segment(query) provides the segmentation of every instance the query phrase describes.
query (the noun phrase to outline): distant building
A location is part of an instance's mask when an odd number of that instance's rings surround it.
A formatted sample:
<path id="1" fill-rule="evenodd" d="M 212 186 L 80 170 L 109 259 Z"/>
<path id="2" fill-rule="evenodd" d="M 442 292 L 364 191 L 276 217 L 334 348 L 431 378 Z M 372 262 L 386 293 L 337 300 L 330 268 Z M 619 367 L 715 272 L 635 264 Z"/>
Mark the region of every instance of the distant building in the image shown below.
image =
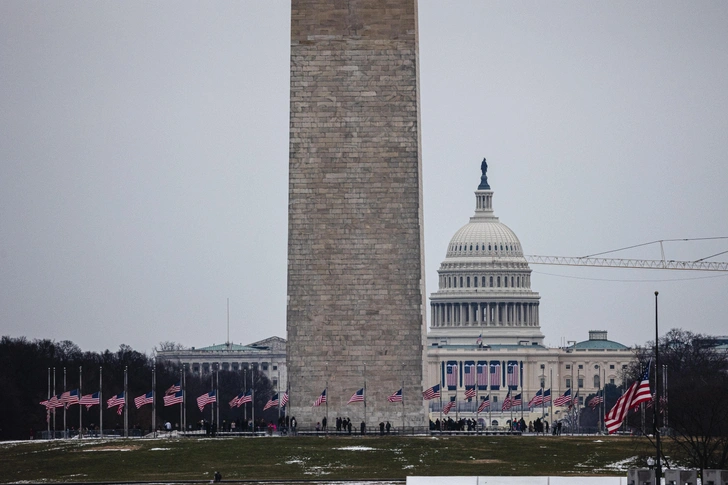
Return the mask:
<path id="1" fill-rule="evenodd" d="M 275 336 L 246 345 L 227 343 L 198 348 L 192 347 L 188 349 L 159 351 L 156 358 L 186 365 L 190 372 L 194 374 L 206 374 L 216 369 L 235 371 L 253 369 L 263 373 L 269 379 L 276 390 L 285 390 L 287 381 L 286 362 L 286 339 Z"/>
<path id="2" fill-rule="evenodd" d="M 524 256 L 521 244 L 515 233 L 494 215 L 492 191 L 486 177 L 487 164 L 483 161 L 481 183 L 475 193 L 476 205 L 475 213 L 468 223 L 457 231 L 448 245 L 446 256 L 439 269 L 438 288 L 430 297 L 431 317 L 426 350 L 426 387 L 441 384 L 443 391 L 443 405 L 450 400 L 457 400 L 459 414 L 474 413 L 479 401 L 489 396 L 492 411 L 499 411 L 510 389 L 512 396 L 521 393 L 524 405 L 541 389 L 550 389 L 553 400 L 568 390 L 582 403 L 586 397 L 599 391 L 605 383 L 622 385 L 624 368 L 635 358 L 634 349 L 608 339 L 606 331 L 590 331 L 588 340 L 580 342 L 570 341 L 571 345 L 561 348 L 549 348 L 545 346 L 539 315 L 540 295 L 531 289 L 531 270 Z M 440 402 L 430 401 L 430 414 L 434 419 L 440 410 Z M 465 400 L 465 389 L 477 387 L 478 397 Z M 501 426 L 511 413 L 491 415 Z M 559 419 L 562 409 L 555 407 L 553 419 Z"/>

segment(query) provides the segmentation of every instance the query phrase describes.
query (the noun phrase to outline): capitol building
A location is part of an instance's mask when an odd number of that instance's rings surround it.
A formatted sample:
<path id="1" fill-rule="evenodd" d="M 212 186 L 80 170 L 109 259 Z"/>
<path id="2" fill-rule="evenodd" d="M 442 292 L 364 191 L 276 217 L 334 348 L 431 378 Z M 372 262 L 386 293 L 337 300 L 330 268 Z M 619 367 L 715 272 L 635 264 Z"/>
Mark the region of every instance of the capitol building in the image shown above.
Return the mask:
<path id="1" fill-rule="evenodd" d="M 457 403 L 456 410 L 461 417 L 473 418 L 480 401 L 489 397 L 492 425 L 502 425 L 510 416 L 510 412 L 499 416 L 503 401 L 510 390 L 512 397 L 521 394 L 526 414 L 528 401 L 539 392 L 549 391 L 553 400 L 568 390 L 583 404 L 587 397 L 598 392 L 606 384 L 622 385 L 623 370 L 634 358 L 634 349 L 608 339 L 606 331 L 590 330 L 586 341 L 569 341 L 568 347 L 550 348 L 545 346 L 539 318 L 540 295 L 531 288 L 531 270 L 525 258 L 520 240 L 508 226 L 500 222 L 493 209 L 494 193 L 487 180 L 487 165 L 483 160 L 480 184 L 475 192 L 475 212 L 468 222 L 455 233 L 446 249 L 446 255 L 438 271 L 438 288 L 430 297 L 430 327 L 426 340 L 425 387 L 441 384 L 443 405 L 452 400 Z M 441 410 L 440 400 L 429 402 L 430 418 L 437 419 Z M 557 420 L 566 408 L 548 406 L 545 411 L 554 413 L 548 421 Z M 466 388 L 478 390 L 475 397 L 465 398 Z M 540 417 L 544 411 L 539 407 L 535 412 Z"/>
<path id="2" fill-rule="evenodd" d="M 451 238 L 438 272 L 438 288 L 430 297 L 430 325 L 424 343 L 424 389 L 440 383 L 443 399 L 427 401 L 430 418 L 434 421 L 441 416 L 442 408 L 451 400 L 457 405 L 448 413 L 451 418 L 479 418 L 482 425 L 504 426 L 512 412 L 501 412 L 502 402 L 510 391 L 512 397 L 520 393 L 524 405 L 513 409 L 520 419 L 521 410 L 532 419 L 547 414 L 546 419 L 550 422 L 563 418 L 567 407 L 527 408 L 527 403 L 537 392 L 550 390 L 552 401 L 570 389 L 582 407 L 588 397 L 600 391 L 605 384 L 622 385 L 624 368 L 635 358 L 634 349 L 608 339 L 606 330 L 585 330 L 582 341 L 570 340 L 565 347 L 549 347 L 545 345 L 539 316 L 540 296 L 531 286 L 531 271 L 519 239 L 509 227 L 500 222 L 494 211 L 494 193 L 487 180 L 487 166 L 484 160 L 480 184 L 475 192 L 475 214 Z M 286 364 L 286 339 L 272 337 L 246 346 L 230 344 L 159 352 L 158 358 L 186 365 L 193 374 L 205 374 L 215 369 L 229 370 L 258 369 L 270 379 L 276 391 L 288 389 L 289 385 Z M 487 397 L 490 402 L 490 424 L 485 413 L 476 413 L 478 406 Z M 477 396 L 465 398 L 465 390 L 474 388 Z"/>

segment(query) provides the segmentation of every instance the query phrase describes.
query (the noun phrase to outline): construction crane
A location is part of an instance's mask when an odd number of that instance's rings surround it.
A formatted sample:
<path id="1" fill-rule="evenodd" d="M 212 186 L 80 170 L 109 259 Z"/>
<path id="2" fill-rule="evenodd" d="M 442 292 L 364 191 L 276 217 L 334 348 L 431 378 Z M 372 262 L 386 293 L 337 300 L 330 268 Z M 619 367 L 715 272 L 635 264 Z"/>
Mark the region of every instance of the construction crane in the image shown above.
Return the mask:
<path id="1" fill-rule="evenodd" d="M 710 271 L 724 272 L 728 271 L 728 262 L 715 262 L 706 260 L 728 252 L 724 251 L 693 261 L 685 261 L 667 260 L 665 256 L 663 242 L 728 239 L 728 237 L 713 237 L 711 238 L 671 239 L 654 241 L 587 256 L 579 257 L 546 256 L 526 255 L 526 260 L 531 264 L 561 265 L 619 268 L 654 269 L 671 270 Z M 634 259 L 620 259 L 597 257 L 601 255 L 652 244 L 660 243 L 662 259 L 656 260 Z"/>
<path id="2" fill-rule="evenodd" d="M 561 265 L 624 268 L 655 269 L 680 270 L 705 271 L 714 271 L 723 272 L 728 271 L 728 262 L 685 261 L 663 260 L 623 259 L 584 257 L 540 256 L 530 255 L 526 255 L 525 257 L 529 264 Z"/>

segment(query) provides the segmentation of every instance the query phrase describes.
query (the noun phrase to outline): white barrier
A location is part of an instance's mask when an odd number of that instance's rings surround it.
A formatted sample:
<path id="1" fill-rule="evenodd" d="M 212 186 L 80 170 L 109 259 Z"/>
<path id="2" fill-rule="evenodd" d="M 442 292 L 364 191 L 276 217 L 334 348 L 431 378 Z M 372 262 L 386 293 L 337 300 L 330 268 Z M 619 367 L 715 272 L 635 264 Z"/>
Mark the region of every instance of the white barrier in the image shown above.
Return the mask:
<path id="1" fill-rule="evenodd" d="M 552 477 L 521 477 L 487 476 L 465 477 L 443 476 L 441 477 L 407 477 L 406 485 L 627 485 L 627 477 L 562 477 L 558 476 Z"/>

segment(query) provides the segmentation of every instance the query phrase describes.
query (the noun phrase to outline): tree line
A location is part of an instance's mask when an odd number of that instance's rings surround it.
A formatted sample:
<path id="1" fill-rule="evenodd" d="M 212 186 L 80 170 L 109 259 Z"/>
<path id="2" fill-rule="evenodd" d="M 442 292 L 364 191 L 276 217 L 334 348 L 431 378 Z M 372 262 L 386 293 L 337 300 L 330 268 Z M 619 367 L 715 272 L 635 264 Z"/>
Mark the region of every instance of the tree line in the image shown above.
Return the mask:
<path id="1" fill-rule="evenodd" d="M 152 390 L 152 368 L 155 373 L 157 402 L 156 409 L 156 421 L 158 425 L 164 422 L 179 423 L 179 405 L 164 407 L 160 399 L 167 389 L 180 380 L 180 365 L 166 361 L 155 361 L 154 357 L 134 350 L 129 345 L 121 345 L 117 351 L 85 352 L 71 341 L 56 342 L 46 339 L 29 340 L 24 337 L 14 338 L 3 336 L 0 340 L 0 387 L 3 397 L 0 401 L 0 440 L 28 439 L 32 434 L 47 429 L 46 410 L 40 403 L 48 398 L 48 374 L 55 372 L 55 394 L 81 387 L 83 395 L 99 391 L 99 374 L 102 373 L 103 423 L 105 429 L 123 428 L 123 415 L 117 415 L 114 409 L 107 410 L 105 400 L 124 391 L 124 372 L 127 368 L 127 402 L 129 406 L 129 426 L 148 430 L 151 426 L 152 405 L 146 405 L 136 410 L 133 399 Z M 217 398 L 220 409 L 220 420 L 233 421 L 243 417 L 243 408 L 230 408 L 227 403 L 234 395 L 227 396 L 226 391 L 237 393 L 252 387 L 255 395 L 255 416 L 267 420 L 277 420 L 277 409 L 262 410 L 273 393 L 272 384 L 264 374 L 249 369 L 240 371 L 219 371 L 219 388 L 224 392 Z M 210 405 L 200 412 L 195 401 L 198 396 L 214 389 L 210 374 L 191 374 L 187 372 L 185 380 L 186 390 L 186 415 L 188 424 L 204 419 L 210 421 Z M 92 406 L 90 410 L 82 409 L 82 426 L 99 425 L 99 406 Z M 76 404 L 66 411 L 66 424 L 69 429 L 79 427 L 79 410 Z M 63 430 L 63 408 L 56 408 L 56 429 Z M 64 368 L 66 375 L 66 385 L 64 390 L 63 383 Z"/>

